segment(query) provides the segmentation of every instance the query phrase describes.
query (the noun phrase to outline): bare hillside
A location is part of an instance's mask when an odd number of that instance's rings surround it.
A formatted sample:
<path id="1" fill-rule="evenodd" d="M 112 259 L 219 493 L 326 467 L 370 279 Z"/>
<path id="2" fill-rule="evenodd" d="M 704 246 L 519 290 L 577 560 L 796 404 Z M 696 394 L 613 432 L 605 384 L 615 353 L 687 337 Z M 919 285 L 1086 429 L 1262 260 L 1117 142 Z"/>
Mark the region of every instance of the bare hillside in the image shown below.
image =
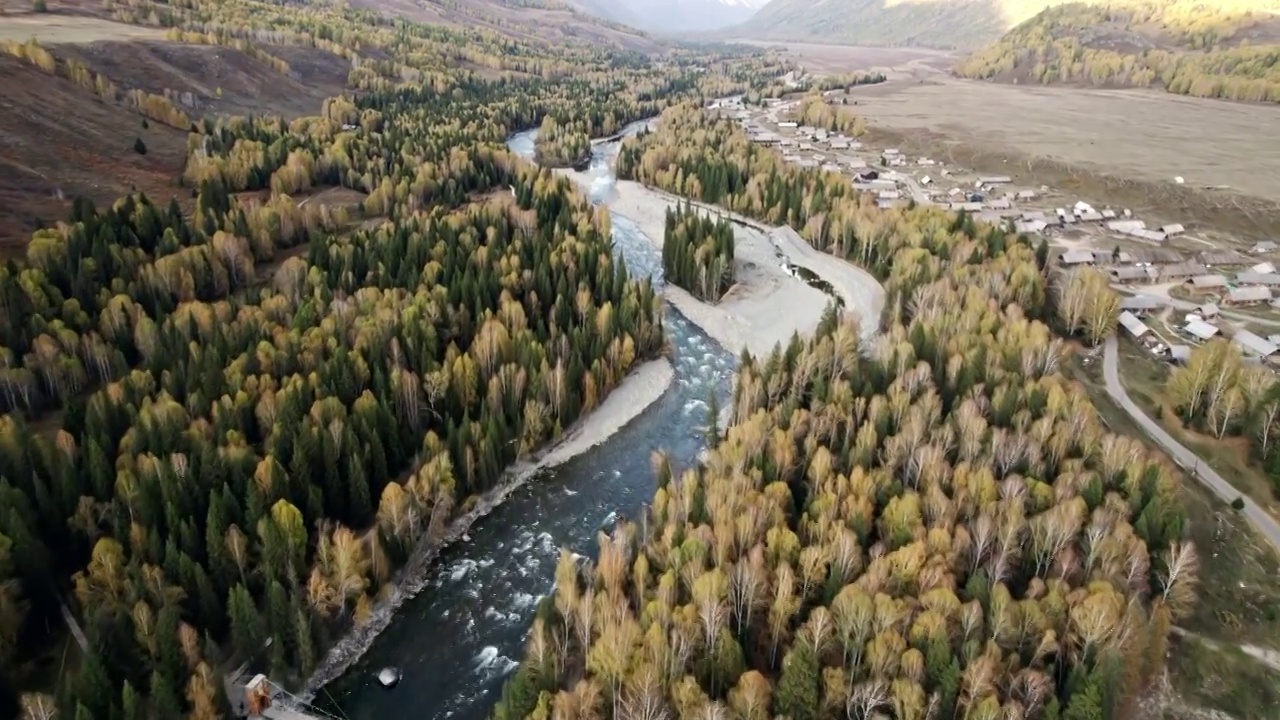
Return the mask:
<path id="1" fill-rule="evenodd" d="M 168 197 L 174 178 L 184 164 L 187 133 L 154 122 L 145 130 L 140 115 L 119 105 L 100 101 L 69 81 L 51 76 L 15 58 L 0 54 L 0 252 L 20 250 L 33 230 L 65 217 L 72 198 L 80 194 L 101 202 L 110 202 L 134 187 L 158 198 Z M 133 146 L 138 137 L 146 144 L 146 156 L 136 153 Z"/>
<path id="2" fill-rule="evenodd" d="M 181 192 L 175 183 L 186 158 L 187 128 L 144 118 L 137 108 L 95 91 L 94 82 L 73 82 L 74 75 L 104 78 L 124 93 L 137 89 L 158 97 L 170 98 L 174 106 L 192 120 L 208 115 L 266 113 L 294 116 L 318 112 L 324 98 L 342 91 L 350 68 L 348 61 L 316 48 L 267 46 L 263 51 L 288 65 L 287 72 L 234 48 L 167 42 L 157 29 L 134 26 L 86 16 L 26 13 L 6 16 L 0 23 L 0 44 L 9 43 L 0 54 L 0 255 L 19 250 L 34 229 L 64 218 L 74 197 L 82 194 L 98 202 L 109 202 L 136 188 L 161 201 Z M 39 51 L 24 49 L 33 38 Z"/>

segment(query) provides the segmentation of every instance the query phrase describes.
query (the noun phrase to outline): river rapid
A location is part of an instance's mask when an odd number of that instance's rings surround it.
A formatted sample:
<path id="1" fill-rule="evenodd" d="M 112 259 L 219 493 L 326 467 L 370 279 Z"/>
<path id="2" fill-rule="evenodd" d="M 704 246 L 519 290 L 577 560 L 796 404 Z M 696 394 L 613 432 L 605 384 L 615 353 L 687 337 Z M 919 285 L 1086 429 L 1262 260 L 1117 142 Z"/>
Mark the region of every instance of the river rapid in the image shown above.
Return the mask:
<path id="1" fill-rule="evenodd" d="M 532 480 L 476 525 L 468 539 L 444 549 L 432 568 L 426 588 L 400 608 L 394 621 L 347 674 L 318 694 L 318 707 L 353 720 L 445 720 L 483 720 L 499 697 L 503 681 L 517 667 L 538 600 L 551 591 L 560 547 L 594 558 L 597 532 L 622 517 L 636 518 L 656 488 L 649 461 L 653 450 L 666 450 L 677 472 L 693 463 L 703 449 L 710 394 L 716 393 L 723 407 L 727 405 L 736 358 L 667 305 L 664 326 L 674 353 L 675 381 L 661 399 L 607 441 Z M 615 247 L 634 277 L 650 276 L 661 285 L 661 253 L 628 219 L 614 215 L 611 225 Z M 591 198 L 607 204 L 614 180 L 610 166 L 619 148 L 616 141 L 593 147 Z M 399 667 L 404 677 L 394 689 L 382 688 L 375 675 L 385 666 Z M 513 136 L 508 145 L 522 156 L 533 157 L 533 131 Z M 635 134 L 644 122 L 629 125 L 625 134 Z"/>

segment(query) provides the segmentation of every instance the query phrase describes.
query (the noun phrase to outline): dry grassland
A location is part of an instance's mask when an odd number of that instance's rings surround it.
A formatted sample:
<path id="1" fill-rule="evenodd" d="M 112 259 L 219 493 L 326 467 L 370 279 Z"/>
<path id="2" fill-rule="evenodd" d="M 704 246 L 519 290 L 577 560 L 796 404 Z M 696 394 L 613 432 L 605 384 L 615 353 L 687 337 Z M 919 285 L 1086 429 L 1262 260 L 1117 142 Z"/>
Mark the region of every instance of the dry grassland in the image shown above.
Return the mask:
<path id="1" fill-rule="evenodd" d="M 900 131 L 929 130 L 984 145 L 999 145 L 1013 151 L 1149 181 L 1172 183 L 1177 175 L 1193 186 L 1229 186 L 1239 194 L 1261 198 L 1280 197 L 1280 107 L 1198 99 L 1146 91 L 1103 90 L 1013 86 L 948 79 L 914 84 L 900 82 L 858 89 L 858 111 L 874 122 Z"/>
<path id="2" fill-rule="evenodd" d="M 22 42 L 35 38 L 41 45 L 66 44 L 79 44 L 103 41 L 161 40 L 164 36 L 164 29 L 134 26 L 91 17 L 42 14 L 39 15 L 7 16 L 0 20 L 0 41 L 7 40 Z"/>

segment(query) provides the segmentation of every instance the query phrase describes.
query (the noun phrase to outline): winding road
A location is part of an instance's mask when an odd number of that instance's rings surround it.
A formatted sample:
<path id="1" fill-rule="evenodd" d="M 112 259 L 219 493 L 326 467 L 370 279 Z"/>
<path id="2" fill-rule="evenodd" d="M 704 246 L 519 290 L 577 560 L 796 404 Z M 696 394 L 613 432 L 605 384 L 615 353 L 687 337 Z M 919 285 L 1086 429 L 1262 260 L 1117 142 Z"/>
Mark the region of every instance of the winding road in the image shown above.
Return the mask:
<path id="1" fill-rule="evenodd" d="M 1229 482 L 1205 462 L 1175 439 L 1131 400 L 1119 379 L 1117 338 L 1113 335 L 1105 342 L 1104 371 L 1106 390 L 1111 397 L 1143 430 L 1147 435 L 1159 445 L 1180 465 L 1226 503 L 1230 503 L 1239 498 L 1244 502 L 1243 514 L 1260 534 L 1280 552 L 1280 523 L 1253 501 L 1234 488 Z"/>

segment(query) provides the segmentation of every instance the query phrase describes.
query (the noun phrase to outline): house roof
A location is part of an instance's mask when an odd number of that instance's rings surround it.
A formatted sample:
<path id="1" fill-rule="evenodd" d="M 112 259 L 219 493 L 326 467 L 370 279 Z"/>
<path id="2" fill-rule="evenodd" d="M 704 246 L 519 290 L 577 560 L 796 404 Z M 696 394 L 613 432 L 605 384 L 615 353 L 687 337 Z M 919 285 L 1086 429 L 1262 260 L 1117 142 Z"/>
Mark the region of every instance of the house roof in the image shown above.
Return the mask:
<path id="1" fill-rule="evenodd" d="M 1215 315 L 1220 312 L 1218 305 L 1211 303 L 1207 303 L 1199 306 L 1197 309 L 1202 315 Z"/>
<path id="2" fill-rule="evenodd" d="M 1161 275 L 1165 277 L 1192 277 L 1206 274 L 1207 268 L 1202 264 L 1194 262 L 1169 264 L 1161 269 Z"/>
<path id="3" fill-rule="evenodd" d="M 1157 272 L 1155 268 L 1133 267 L 1117 267 L 1110 270 L 1115 279 L 1123 281 L 1128 280 L 1150 279 L 1154 280 L 1157 276 Z"/>
<path id="4" fill-rule="evenodd" d="M 1220 332 L 1219 328 L 1211 324 L 1198 320 L 1193 320 L 1188 322 L 1184 328 L 1185 332 L 1204 340 L 1208 340 L 1215 336 Z"/>
<path id="5" fill-rule="evenodd" d="M 1065 251 L 1060 260 L 1061 263 L 1070 265 L 1074 264 L 1091 263 L 1094 261 L 1094 255 L 1091 251 L 1079 249 Z"/>
<path id="6" fill-rule="evenodd" d="M 1149 327 L 1134 315 L 1127 310 L 1120 313 L 1118 320 L 1120 324 L 1136 338 L 1141 337 L 1151 330 Z"/>
<path id="7" fill-rule="evenodd" d="M 1191 284 L 1199 288 L 1225 287 L 1227 284 L 1227 280 L 1224 276 L 1218 275 L 1200 275 L 1190 279 Z"/>
<path id="8" fill-rule="evenodd" d="M 1152 296 L 1140 295 L 1123 298 L 1120 304 L 1121 310 L 1129 311 L 1136 310 L 1151 310 L 1159 307 L 1160 303 L 1158 299 Z"/>
<path id="9" fill-rule="evenodd" d="M 1267 357 L 1274 354 L 1280 350 L 1276 345 L 1248 330 L 1238 330 L 1231 341 L 1247 352 L 1260 357 Z"/>
<path id="10" fill-rule="evenodd" d="M 1236 279 L 1239 284 L 1246 285 L 1254 285 L 1275 286 L 1280 285 L 1280 273 L 1267 273 L 1250 271 L 1246 271 L 1237 274 Z"/>
<path id="11" fill-rule="evenodd" d="M 1210 265 L 1244 265 L 1252 263 L 1251 259 L 1244 255 L 1235 251 L 1229 250 L 1216 250 L 1212 251 L 1206 251 L 1199 254 L 1199 260 L 1204 263 Z"/>
<path id="12" fill-rule="evenodd" d="M 1261 302 L 1271 299 L 1271 292 L 1269 288 L 1258 286 L 1236 288 L 1228 294 L 1226 299 L 1231 302 Z"/>
<path id="13" fill-rule="evenodd" d="M 1190 346 L 1184 345 L 1170 345 L 1168 350 L 1170 358 L 1176 361 L 1184 362 L 1190 359 L 1192 350 Z"/>

